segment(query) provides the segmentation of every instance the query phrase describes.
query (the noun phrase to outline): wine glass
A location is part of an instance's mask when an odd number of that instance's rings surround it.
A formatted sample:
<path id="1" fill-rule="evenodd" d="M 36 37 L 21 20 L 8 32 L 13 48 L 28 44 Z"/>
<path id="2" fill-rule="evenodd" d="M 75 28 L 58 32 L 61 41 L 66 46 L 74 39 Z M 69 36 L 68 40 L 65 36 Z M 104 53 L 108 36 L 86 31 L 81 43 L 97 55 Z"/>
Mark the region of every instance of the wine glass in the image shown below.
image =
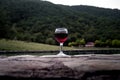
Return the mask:
<path id="1" fill-rule="evenodd" d="M 63 43 L 67 40 L 68 36 L 68 32 L 67 28 L 56 28 L 55 31 L 54 35 L 55 33 L 55 38 L 60 44 L 60 53 L 59 51 L 58 55 L 63 56 L 67 55 L 65 54 L 64 54 L 62 50 L 63 46 Z"/>

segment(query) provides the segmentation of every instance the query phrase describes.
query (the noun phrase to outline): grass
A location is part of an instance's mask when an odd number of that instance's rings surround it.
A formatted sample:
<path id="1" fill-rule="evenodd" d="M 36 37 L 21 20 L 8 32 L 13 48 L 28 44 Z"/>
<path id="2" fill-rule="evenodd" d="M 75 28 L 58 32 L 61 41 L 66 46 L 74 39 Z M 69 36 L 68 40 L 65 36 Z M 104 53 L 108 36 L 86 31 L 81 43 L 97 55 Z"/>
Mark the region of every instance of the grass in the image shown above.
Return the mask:
<path id="1" fill-rule="evenodd" d="M 44 51 L 54 50 L 58 50 L 59 53 L 59 44 L 58 46 L 52 45 L 43 44 L 39 43 L 31 42 L 22 41 L 14 40 L 0 39 L 0 51 L 42 51 L 46 50 Z M 65 47 L 64 45 L 63 50 L 114 50 L 115 49 L 120 50 L 120 48 L 98 48 L 92 47 L 94 48 L 82 47 Z M 25 54 L 38 55 L 56 54 L 58 53 L 8 53 L 6 54 L 0 54 L 1 55 L 5 55 L 9 56 L 14 55 L 20 55 L 23 54 L 21 55 Z M 75 53 L 73 54 L 79 54 L 77 53 L 73 52 Z"/>
<path id="2" fill-rule="evenodd" d="M 4 50 L 11 51 L 11 50 L 14 51 L 31 51 L 38 50 L 36 51 L 43 50 L 59 50 L 59 46 L 51 45 L 44 44 L 31 42 L 21 41 L 16 40 L 12 40 L 0 39 L 0 50 Z M 64 47 L 63 49 L 65 50 L 69 50 L 74 49 L 69 47 Z"/>
<path id="3" fill-rule="evenodd" d="M 0 39 L 0 50 L 11 51 L 34 51 L 47 50 L 45 51 L 50 50 L 59 50 L 59 45 L 57 46 L 53 45 L 49 45 L 40 43 L 30 42 L 22 41 L 14 40 Z M 91 47 L 93 48 L 89 47 L 65 47 L 64 45 L 63 50 L 109 50 L 120 49 L 120 48 L 101 48 Z"/>

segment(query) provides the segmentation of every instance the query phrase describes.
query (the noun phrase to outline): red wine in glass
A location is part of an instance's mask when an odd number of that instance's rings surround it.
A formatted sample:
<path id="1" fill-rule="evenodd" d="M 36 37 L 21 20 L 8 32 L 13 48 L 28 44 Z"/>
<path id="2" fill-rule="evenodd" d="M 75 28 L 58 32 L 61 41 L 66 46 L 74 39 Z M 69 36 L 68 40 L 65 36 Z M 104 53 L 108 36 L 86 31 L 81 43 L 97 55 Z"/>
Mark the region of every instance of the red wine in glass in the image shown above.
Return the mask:
<path id="1" fill-rule="evenodd" d="M 60 51 L 58 55 L 63 55 L 63 56 L 67 54 L 64 54 L 62 50 L 63 44 L 67 39 L 68 35 L 68 30 L 65 28 L 57 28 L 56 27 L 55 31 L 54 35 L 55 33 L 55 38 L 60 44 Z"/>
<path id="2" fill-rule="evenodd" d="M 63 43 L 67 40 L 68 34 L 66 33 L 55 33 L 55 38 L 59 43 Z"/>

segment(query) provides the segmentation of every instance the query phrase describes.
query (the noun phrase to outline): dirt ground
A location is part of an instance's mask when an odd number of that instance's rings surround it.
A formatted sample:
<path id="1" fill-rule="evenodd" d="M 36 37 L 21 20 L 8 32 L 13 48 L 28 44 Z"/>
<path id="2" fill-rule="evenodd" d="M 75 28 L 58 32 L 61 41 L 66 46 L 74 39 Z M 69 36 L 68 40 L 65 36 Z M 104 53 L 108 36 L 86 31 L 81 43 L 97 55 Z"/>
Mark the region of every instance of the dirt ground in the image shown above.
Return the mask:
<path id="1" fill-rule="evenodd" d="M 63 79 L 69 79 L 74 80 L 72 79 L 85 80 L 120 80 L 120 55 L 118 54 L 109 55 L 97 54 L 88 54 L 90 55 L 85 54 L 87 55 L 83 55 L 65 56 L 58 56 L 54 55 L 42 56 L 24 55 L 14 56 L 0 56 L 0 78 L 23 79 L 27 79 L 29 78 L 30 80 L 33 79 L 33 80 L 40 79 L 58 79 L 56 80 Z"/>

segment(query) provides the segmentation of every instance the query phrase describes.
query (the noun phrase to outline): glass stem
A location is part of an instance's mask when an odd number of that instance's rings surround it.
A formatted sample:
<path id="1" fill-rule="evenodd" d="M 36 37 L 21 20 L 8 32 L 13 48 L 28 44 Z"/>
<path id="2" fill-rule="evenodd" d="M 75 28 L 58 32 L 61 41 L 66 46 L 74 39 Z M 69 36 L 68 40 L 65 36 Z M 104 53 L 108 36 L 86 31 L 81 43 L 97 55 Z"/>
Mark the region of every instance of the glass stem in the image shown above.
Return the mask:
<path id="1" fill-rule="evenodd" d="M 62 52 L 63 44 L 64 43 L 60 43 L 60 52 Z"/>

